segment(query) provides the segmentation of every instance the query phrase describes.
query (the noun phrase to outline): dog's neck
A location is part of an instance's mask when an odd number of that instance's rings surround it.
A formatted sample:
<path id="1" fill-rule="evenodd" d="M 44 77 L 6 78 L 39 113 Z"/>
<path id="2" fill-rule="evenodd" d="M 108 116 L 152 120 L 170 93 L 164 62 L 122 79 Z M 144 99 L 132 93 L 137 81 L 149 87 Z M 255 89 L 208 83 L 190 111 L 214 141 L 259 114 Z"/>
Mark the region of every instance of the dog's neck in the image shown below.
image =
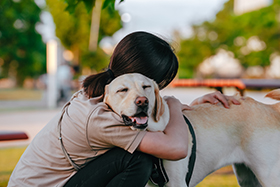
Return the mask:
<path id="1" fill-rule="evenodd" d="M 169 121 L 170 116 L 169 109 L 169 108 L 166 102 L 163 100 L 162 102 L 164 106 L 164 115 L 160 116 L 159 121 L 158 119 L 157 123 L 153 117 L 150 117 L 148 122 L 148 126 L 147 130 L 150 131 L 164 131 L 165 128 Z"/>

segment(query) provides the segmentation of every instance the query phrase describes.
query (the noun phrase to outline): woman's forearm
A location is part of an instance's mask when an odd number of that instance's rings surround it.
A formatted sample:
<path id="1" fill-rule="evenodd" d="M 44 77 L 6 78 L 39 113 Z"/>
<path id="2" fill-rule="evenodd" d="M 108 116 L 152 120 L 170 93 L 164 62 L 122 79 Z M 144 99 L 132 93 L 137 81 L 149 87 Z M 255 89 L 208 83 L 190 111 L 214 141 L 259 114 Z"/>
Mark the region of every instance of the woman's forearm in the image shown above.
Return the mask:
<path id="1" fill-rule="evenodd" d="M 188 128 L 182 114 L 181 108 L 177 107 L 171 105 L 170 107 L 169 105 L 170 113 L 170 118 L 169 122 L 164 131 L 165 135 L 168 136 L 169 142 L 173 148 L 180 152 L 181 151 L 187 153 L 188 147 Z"/>
<path id="2" fill-rule="evenodd" d="M 162 132 L 147 132 L 143 139 L 138 147 L 138 150 L 155 156 L 159 158 L 171 160 L 178 160 L 186 157 L 188 152 L 188 129 L 183 117 L 182 110 L 182 105 L 174 103 L 169 105 L 170 117 L 169 123 L 167 124 L 166 129 Z"/>

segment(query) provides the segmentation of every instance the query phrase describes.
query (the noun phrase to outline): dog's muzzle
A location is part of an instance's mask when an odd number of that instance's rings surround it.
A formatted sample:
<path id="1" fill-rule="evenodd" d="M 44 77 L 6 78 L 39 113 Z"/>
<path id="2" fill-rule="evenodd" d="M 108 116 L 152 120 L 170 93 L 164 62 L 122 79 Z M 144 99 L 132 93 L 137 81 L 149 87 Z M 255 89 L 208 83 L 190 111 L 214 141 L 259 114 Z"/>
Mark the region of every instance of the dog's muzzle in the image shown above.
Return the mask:
<path id="1" fill-rule="evenodd" d="M 141 115 L 131 116 L 122 115 L 123 120 L 126 126 L 132 126 L 137 129 L 143 130 L 148 127 L 147 121 L 148 123 L 148 117 L 146 115 L 140 114 Z"/>
<path id="2" fill-rule="evenodd" d="M 147 98 L 145 97 L 137 97 L 135 101 L 136 107 L 137 105 L 137 110 L 135 115 L 131 116 L 122 115 L 123 120 L 126 126 L 132 126 L 137 129 L 143 130 L 148 126 L 147 121 L 148 123 L 148 117 L 147 113 L 148 109 L 148 103 L 149 103 Z"/>

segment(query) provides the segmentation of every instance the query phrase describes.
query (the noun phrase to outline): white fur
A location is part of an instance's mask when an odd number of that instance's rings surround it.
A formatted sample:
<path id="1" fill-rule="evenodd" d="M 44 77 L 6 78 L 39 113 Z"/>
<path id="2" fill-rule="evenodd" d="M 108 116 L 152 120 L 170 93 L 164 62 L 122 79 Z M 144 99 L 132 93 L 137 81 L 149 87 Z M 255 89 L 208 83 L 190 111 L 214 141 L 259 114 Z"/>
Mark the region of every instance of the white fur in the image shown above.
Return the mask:
<path id="1" fill-rule="evenodd" d="M 169 121 L 169 109 L 167 103 L 163 100 L 165 110 L 164 108 L 165 113 L 164 111 L 165 114 L 160 117 L 158 122 L 156 122 L 154 118 L 149 118 L 147 130 L 152 131 L 162 131 L 164 130 L 166 126 Z"/>

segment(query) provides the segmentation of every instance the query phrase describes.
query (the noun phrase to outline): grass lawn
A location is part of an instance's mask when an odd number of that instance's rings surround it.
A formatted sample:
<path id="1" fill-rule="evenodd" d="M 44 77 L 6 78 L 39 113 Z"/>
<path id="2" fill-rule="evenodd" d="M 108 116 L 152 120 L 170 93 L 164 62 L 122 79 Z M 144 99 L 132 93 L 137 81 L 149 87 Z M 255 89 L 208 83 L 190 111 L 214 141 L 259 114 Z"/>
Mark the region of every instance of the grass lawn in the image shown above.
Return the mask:
<path id="1" fill-rule="evenodd" d="M 197 185 L 197 187 L 239 187 L 237 180 L 234 174 L 233 173 L 232 168 L 231 166 L 227 166 L 223 168 L 222 168 L 206 177 L 202 182 Z"/>
<path id="2" fill-rule="evenodd" d="M 9 178 L 13 170 L 16 165 L 22 154 L 26 148 L 27 147 L 15 147 L 13 148 L 0 148 L 0 187 L 6 187 L 8 183 Z"/>
<path id="3" fill-rule="evenodd" d="M 0 187 L 6 187 L 10 176 L 12 172 L 12 171 L 26 147 L 15 147 L 11 148 L 0 148 Z M 205 178 L 197 187 L 238 187 L 237 181 L 233 173 L 232 174 L 231 166 L 227 166 L 219 170 Z"/>
<path id="4" fill-rule="evenodd" d="M 13 88 L 9 89 L 0 89 L 0 100 L 39 100 L 43 97 L 42 96 L 43 91 L 41 90 L 30 89 L 18 88 Z"/>

